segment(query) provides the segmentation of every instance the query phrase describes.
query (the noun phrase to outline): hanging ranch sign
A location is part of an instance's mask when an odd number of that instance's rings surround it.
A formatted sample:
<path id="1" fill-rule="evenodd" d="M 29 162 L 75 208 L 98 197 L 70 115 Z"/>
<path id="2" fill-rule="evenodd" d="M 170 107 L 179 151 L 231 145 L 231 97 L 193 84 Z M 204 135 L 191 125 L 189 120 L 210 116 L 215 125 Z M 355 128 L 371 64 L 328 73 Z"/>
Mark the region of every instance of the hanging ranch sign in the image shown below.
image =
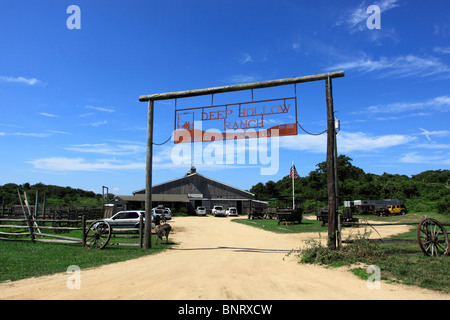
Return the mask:
<path id="1" fill-rule="evenodd" d="M 177 109 L 175 115 L 175 143 L 192 142 L 200 142 L 237 139 L 254 138 L 277 136 L 297 135 L 297 106 L 296 97 L 286 98 L 222 105 L 193 108 Z"/>

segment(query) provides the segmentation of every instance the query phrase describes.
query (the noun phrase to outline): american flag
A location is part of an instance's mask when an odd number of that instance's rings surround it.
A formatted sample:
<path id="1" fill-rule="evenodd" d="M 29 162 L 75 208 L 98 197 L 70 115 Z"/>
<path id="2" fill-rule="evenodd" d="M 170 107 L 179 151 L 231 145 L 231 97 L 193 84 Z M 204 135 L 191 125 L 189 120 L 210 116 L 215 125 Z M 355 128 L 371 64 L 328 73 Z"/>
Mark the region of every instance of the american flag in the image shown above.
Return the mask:
<path id="1" fill-rule="evenodd" d="M 294 165 L 291 166 L 293 167 L 291 167 L 289 176 L 290 178 L 294 177 L 292 178 L 297 179 L 299 176 L 296 169 Z"/>

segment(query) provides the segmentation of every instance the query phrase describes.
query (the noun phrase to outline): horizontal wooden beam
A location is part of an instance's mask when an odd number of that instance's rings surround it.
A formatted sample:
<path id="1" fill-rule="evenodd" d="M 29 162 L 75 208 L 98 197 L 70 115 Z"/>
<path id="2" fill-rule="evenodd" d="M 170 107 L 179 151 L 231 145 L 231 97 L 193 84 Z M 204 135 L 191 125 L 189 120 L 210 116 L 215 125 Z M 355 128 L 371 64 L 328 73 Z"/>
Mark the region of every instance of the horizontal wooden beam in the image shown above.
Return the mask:
<path id="1" fill-rule="evenodd" d="M 146 101 L 152 101 L 173 99 L 190 97 L 213 94 L 229 92 L 272 87 L 307 82 L 322 80 L 329 78 L 333 78 L 344 77 L 344 71 L 338 71 L 334 72 L 290 78 L 257 82 L 225 86 L 183 91 L 145 95 L 139 96 L 139 101 L 143 102 Z"/>

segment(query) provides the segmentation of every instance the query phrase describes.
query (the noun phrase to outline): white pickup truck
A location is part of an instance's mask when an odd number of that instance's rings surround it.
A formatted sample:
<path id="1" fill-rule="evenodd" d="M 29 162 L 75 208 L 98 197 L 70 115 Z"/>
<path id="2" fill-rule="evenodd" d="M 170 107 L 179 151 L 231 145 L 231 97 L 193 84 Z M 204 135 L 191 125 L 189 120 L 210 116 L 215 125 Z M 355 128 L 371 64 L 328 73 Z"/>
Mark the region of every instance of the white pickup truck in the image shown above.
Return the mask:
<path id="1" fill-rule="evenodd" d="M 215 217 L 220 216 L 226 216 L 226 213 L 224 208 L 222 207 L 224 206 L 214 206 L 212 210 L 212 213 Z"/>

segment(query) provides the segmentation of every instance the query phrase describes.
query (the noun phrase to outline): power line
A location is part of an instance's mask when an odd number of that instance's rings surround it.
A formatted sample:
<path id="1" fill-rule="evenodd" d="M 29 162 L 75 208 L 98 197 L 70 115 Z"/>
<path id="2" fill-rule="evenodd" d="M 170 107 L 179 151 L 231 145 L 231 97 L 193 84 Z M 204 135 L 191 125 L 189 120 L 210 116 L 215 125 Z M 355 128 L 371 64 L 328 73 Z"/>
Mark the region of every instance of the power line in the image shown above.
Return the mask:
<path id="1" fill-rule="evenodd" d="M 154 143 L 153 141 L 153 145 L 155 145 L 160 146 L 165 144 L 172 138 L 173 134 L 173 131 L 169 138 L 162 143 Z"/>
<path id="2" fill-rule="evenodd" d="M 300 123 L 297 122 L 298 126 L 306 133 L 310 135 L 311 135 L 315 136 L 324 134 L 324 133 L 328 131 L 326 129 L 319 133 L 311 133 L 305 130 L 300 124 Z"/>

